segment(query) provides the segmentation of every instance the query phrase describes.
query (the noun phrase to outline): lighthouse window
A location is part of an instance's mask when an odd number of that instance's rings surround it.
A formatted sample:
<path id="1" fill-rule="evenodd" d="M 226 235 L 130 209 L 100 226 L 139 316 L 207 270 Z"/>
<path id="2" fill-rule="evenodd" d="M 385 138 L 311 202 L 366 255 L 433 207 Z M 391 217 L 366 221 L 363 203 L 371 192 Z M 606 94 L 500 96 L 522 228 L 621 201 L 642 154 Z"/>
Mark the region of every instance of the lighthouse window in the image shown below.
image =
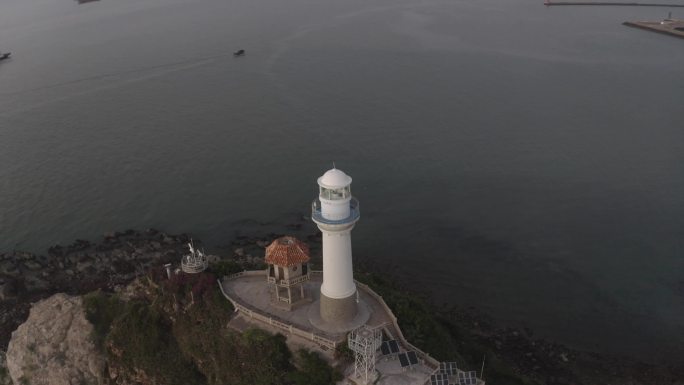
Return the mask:
<path id="1" fill-rule="evenodd" d="M 347 198 L 351 195 L 350 190 L 350 186 L 345 187 L 336 189 L 329 189 L 321 186 L 320 193 L 320 197 L 324 199 L 333 200 L 339 200 Z"/>
<path id="2" fill-rule="evenodd" d="M 330 191 L 332 190 L 322 187 L 320 189 L 320 197 L 324 199 L 330 199 Z"/>

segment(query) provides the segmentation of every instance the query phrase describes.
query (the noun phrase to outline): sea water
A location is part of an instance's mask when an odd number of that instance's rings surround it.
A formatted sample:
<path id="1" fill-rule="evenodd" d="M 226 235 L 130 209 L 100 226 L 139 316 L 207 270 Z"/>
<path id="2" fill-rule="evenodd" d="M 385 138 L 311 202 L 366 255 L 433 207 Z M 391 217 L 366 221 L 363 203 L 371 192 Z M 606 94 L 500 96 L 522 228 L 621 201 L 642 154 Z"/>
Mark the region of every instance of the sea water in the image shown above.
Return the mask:
<path id="1" fill-rule="evenodd" d="M 354 178 L 352 190 L 361 202 L 362 218 L 353 232 L 354 260 L 372 262 L 409 287 L 430 290 L 437 302 L 476 307 L 506 324 L 530 326 L 537 333 L 585 349 L 654 358 L 673 357 L 684 347 L 684 107 L 684 52 L 681 39 L 624 27 L 623 20 L 662 20 L 668 9 L 637 7 L 547 7 L 535 0 L 422 1 L 418 0 L 231 0 L 104 0 L 82 4 L 72 0 L 3 0 L 0 4 L 0 51 L 13 51 L 12 59 L 0 63 L 0 250 L 22 249 L 36 252 L 80 238 L 97 239 L 104 231 L 153 227 L 172 232 L 188 231 L 210 246 L 228 243 L 236 234 L 250 230 L 287 232 L 285 225 L 306 216 L 317 191 L 316 180 L 333 162 Z M 247 56 L 234 59 L 232 51 L 245 48 Z"/>

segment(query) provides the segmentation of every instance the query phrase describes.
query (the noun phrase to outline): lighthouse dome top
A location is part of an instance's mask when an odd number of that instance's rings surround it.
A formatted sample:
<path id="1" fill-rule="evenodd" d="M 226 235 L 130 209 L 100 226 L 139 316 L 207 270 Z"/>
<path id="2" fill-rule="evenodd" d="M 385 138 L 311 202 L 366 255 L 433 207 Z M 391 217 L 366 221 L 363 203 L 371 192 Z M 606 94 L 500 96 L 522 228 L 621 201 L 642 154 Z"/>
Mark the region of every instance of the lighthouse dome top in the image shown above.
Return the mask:
<path id="1" fill-rule="evenodd" d="M 335 189 L 337 188 L 349 186 L 352 182 L 352 178 L 340 170 L 334 168 L 329 170 L 322 176 L 318 180 L 318 184 L 323 187 Z"/>

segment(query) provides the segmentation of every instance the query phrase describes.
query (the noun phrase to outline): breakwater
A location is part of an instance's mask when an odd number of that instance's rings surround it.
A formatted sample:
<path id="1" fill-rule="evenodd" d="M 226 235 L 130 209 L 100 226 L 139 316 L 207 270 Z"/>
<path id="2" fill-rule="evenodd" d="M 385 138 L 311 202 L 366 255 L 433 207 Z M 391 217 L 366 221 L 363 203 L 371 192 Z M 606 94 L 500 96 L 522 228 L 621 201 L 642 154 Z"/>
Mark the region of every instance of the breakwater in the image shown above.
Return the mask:
<path id="1" fill-rule="evenodd" d="M 637 28 L 668 35 L 677 37 L 684 38 L 684 20 L 669 20 L 662 22 L 629 21 L 623 23 L 623 25 L 631 27 Z"/>
<path id="2" fill-rule="evenodd" d="M 580 6 L 634 6 L 657 7 L 684 7 L 684 4 L 653 3 L 627 2 L 603 2 L 569 1 L 565 1 L 555 2 L 545 1 L 543 5 L 550 6 L 569 6 L 573 5 Z"/>

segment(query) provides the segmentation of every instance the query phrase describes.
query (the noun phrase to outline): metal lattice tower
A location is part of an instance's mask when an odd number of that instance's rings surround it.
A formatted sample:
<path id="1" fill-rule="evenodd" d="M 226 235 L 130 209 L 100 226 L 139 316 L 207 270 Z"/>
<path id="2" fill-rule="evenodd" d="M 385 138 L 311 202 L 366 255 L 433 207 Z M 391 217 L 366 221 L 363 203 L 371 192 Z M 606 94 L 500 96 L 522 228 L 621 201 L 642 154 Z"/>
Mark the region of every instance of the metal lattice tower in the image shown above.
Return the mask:
<path id="1" fill-rule="evenodd" d="M 382 342 L 382 330 L 378 327 L 374 328 L 364 325 L 349 333 L 348 338 L 348 345 L 355 355 L 354 375 L 362 380 L 366 384 L 370 383 L 374 378 L 375 372 L 376 352 L 379 348 Z"/>

